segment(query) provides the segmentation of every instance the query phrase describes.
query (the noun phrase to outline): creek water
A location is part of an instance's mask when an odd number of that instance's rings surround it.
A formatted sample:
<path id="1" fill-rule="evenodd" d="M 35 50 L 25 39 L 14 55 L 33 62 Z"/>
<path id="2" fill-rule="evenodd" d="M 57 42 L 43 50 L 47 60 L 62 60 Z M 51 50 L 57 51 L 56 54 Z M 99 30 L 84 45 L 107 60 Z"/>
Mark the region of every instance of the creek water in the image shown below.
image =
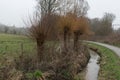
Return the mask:
<path id="1" fill-rule="evenodd" d="M 95 52 L 91 50 L 90 51 L 90 55 L 91 57 L 87 66 L 86 73 L 86 75 L 85 80 L 98 80 L 98 75 L 100 67 L 100 65 L 98 63 L 100 59 L 100 56 Z"/>

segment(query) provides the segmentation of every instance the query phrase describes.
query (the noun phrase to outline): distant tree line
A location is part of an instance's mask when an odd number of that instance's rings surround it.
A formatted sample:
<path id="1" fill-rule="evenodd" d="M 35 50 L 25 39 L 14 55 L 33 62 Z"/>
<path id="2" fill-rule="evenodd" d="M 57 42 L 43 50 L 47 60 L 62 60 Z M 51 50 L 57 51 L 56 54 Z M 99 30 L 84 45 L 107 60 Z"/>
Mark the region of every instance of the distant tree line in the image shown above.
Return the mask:
<path id="1" fill-rule="evenodd" d="M 13 34 L 22 35 L 26 35 L 27 33 L 27 28 L 23 28 L 22 26 L 22 28 L 18 28 L 14 26 L 8 26 L 1 24 L 0 25 L 0 33 Z"/>
<path id="2" fill-rule="evenodd" d="M 114 31 L 113 27 L 112 26 L 113 22 L 115 18 L 115 15 L 111 13 L 105 13 L 103 17 L 101 19 L 99 18 L 95 18 L 90 20 L 90 24 L 92 25 L 90 25 L 93 32 L 94 32 L 96 36 L 107 36 L 113 33 Z"/>

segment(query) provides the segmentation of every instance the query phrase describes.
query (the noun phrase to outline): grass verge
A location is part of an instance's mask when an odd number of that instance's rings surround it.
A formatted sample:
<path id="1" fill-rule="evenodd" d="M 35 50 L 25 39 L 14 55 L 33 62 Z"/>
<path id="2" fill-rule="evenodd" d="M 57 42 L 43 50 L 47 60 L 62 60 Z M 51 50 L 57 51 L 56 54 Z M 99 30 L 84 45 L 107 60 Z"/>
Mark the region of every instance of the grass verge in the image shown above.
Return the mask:
<path id="1" fill-rule="evenodd" d="M 91 47 L 93 47 L 98 48 L 98 49 L 101 54 L 102 58 L 101 65 L 99 66 L 101 66 L 99 74 L 99 79 L 97 80 L 120 80 L 120 57 L 119 57 L 111 50 L 105 47 L 98 45 L 89 43 L 88 45 Z"/>

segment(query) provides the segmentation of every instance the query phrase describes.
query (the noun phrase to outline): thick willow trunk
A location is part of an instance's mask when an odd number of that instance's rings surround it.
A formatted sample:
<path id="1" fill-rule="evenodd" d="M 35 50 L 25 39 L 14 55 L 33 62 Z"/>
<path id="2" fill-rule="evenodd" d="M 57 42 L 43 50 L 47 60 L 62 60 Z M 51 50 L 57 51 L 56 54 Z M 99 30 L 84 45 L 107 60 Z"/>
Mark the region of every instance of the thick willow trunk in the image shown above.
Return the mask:
<path id="1" fill-rule="evenodd" d="M 63 40 L 64 44 L 64 49 L 66 52 L 67 48 L 67 35 L 65 31 L 64 34 L 64 42 Z"/>
<path id="2" fill-rule="evenodd" d="M 78 40 L 78 36 L 77 32 L 74 32 L 74 50 L 77 50 L 77 46 Z"/>
<path id="3" fill-rule="evenodd" d="M 67 51 L 67 46 L 68 44 L 67 43 L 68 37 L 67 37 L 69 29 L 70 28 L 65 27 L 64 30 L 64 36 L 63 34 L 64 41 L 63 39 L 64 45 L 64 51 Z"/>
<path id="4" fill-rule="evenodd" d="M 75 32 L 74 33 L 74 50 L 77 51 L 78 49 L 79 36 L 82 34 L 78 31 L 77 31 Z"/>
<path id="5" fill-rule="evenodd" d="M 40 63 L 43 59 L 43 56 L 44 52 L 43 54 L 44 48 L 44 41 L 38 40 L 37 41 L 37 54 L 38 60 Z"/>

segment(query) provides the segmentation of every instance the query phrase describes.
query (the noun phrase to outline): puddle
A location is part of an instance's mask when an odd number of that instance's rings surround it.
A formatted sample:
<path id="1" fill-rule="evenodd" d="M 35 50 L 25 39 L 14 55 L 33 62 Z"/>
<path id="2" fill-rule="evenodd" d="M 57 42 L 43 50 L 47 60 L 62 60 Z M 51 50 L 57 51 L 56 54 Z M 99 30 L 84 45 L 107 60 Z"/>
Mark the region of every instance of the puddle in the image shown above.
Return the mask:
<path id="1" fill-rule="evenodd" d="M 100 60 L 100 56 L 95 52 L 91 50 L 90 51 L 90 55 L 91 57 L 87 66 L 86 75 L 85 80 L 98 80 L 98 75 L 100 67 L 100 65 L 98 63 L 97 65 L 99 58 Z"/>

